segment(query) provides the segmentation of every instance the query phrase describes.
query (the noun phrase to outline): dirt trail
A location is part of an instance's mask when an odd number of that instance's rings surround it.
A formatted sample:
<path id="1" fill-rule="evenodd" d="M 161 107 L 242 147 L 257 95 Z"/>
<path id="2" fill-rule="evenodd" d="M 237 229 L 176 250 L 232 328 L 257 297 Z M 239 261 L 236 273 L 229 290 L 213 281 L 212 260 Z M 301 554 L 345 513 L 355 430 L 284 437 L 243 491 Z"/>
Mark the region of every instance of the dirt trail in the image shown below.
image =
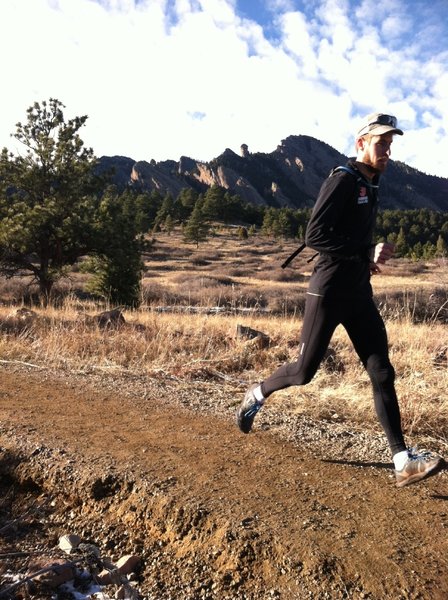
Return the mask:
<path id="1" fill-rule="evenodd" d="M 233 423 L 233 408 L 226 414 L 202 413 L 170 400 L 177 385 L 139 384 L 131 390 L 114 383 L 102 386 L 86 377 L 67 378 L 43 371 L 15 370 L 0 367 L 0 472 L 37 485 L 36 490 L 54 498 L 53 535 L 71 532 L 87 534 L 110 547 L 114 543 L 129 552 L 137 552 L 144 558 L 140 588 L 144 597 L 158 600 L 207 598 L 244 600 L 323 598 L 418 599 L 448 599 L 448 478 L 446 470 L 424 482 L 400 490 L 395 487 L 390 463 L 335 459 L 331 446 L 322 447 L 320 454 L 283 439 L 276 431 L 260 428 L 245 437 Z M 199 393 L 192 382 L 191 395 Z"/>

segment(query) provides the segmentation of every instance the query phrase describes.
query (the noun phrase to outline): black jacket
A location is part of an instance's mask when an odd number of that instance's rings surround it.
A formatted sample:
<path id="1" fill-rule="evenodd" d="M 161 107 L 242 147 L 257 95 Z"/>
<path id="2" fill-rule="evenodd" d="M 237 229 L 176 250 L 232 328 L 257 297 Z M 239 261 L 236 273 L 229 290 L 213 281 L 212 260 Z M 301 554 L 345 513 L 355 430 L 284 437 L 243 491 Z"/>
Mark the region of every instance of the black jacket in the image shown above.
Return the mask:
<path id="1" fill-rule="evenodd" d="M 345 297 L 372 295 L 370 283 L 369 253 L 372 247 L 373 232 L 378 207 L 377 188 L 378 181 L 368 182 L 356 168 L 354 161 L 349 161 L 346 166 L 356 171 L 358 177 L 344 170 L 333 172 L 323 183 L 307 227 L 305 241 L 307 246 L 320 253 L 310 281 L 309 292 L 321 295 Z"/>

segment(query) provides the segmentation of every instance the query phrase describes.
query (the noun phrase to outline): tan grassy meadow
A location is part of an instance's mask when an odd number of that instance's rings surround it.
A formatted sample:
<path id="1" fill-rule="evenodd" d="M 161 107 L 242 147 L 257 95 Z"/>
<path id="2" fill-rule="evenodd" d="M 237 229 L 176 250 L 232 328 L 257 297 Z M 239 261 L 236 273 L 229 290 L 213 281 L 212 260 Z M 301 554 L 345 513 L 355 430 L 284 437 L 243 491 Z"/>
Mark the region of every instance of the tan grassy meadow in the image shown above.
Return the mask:
<path id="1" fill-rule="evenodd" d="M 110 307 L 85 298 L 83 287 L 86 276 L 76 271 L 59 286 L 58 302 L 52 307 L 31 306 L 34 315 L 17 316 L 16 309 L 24 306 L 28 292 L 24 281 L 0 279 L 0 359 L 5 363 L 22 363 L 69 372 L 131 373 L 157 377 L 170 376 L 189 382 L 202 381 L 235 383 L 236 403 L 247 383 L 261 379 L 282 363 L 295 358 L 306 287 L 313 263 L 306 263 L 311 254 L 307 249 L 286 271 L 279 266 L 295 247 L 295 243 L 271 240 L 257 236 L 244 240 L 239 239 L 235 230 L 227 228 L 197 247 L 183 242 L 179 232 L 169 235 L 159 234 L 154 241 L 152 251 L 146 256 L 142 295 L 143 303 L 139 310 L 123 312 L 127 324 L 120 328 L 102 329 L 86 318 Z M 448 320 L 448 263 L 442 260 L 425 265 L 393 260 L 372 282 L 388 328 L 391 357 L 397 373 L 397 386 L 405 429 L 408 434 L 422 433 L 448 445 L 448 338 L 446 328 Z M 303 412 L 314 418 L 351 422 L 360 426 L 377 427 L 368 378 L 359 362 L 343 329 L 339 327 L 331 343 L 331 351 L 312 382 L 306 386 L 282 391 L 270 398 L 272 404 L 285 404 L 290 412 Z M 271 339 L 270 348 L 262 348 L 237 336 L 238 323 L 266 333 Z M 205 311 L 212 307 L 221 307 L 215 315 Z M 195 307 L 196 312 L 183 312 L 187 307 Z M 160 312 L 169 306 L 173 312 Z"/>

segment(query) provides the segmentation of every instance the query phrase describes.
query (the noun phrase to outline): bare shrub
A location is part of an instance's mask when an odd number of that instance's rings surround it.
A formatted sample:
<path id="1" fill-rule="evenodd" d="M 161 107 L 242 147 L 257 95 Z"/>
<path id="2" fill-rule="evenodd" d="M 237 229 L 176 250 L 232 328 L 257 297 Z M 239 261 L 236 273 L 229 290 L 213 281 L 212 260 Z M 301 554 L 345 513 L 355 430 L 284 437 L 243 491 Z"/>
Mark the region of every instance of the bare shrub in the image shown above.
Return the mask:
<path id="1" fill-rule="evenodd" d="M 284 282 L 301 282 L 307 279 L 306 275 L 302 274 L 298 271 L 289 269 L 290 270 L 278 268 L 259 272 L 257 275 L 261 281 L 267 280 L 271 281 Z"/>
<path id="2" fill-rule="evenodd" d="M 237 278 L 241 278 L 246 277 L 250 274 L 246 266 L 236 266 L 234 267 L 230 267 L 228 270 L 228 274 L 230 277 Z"/>
<path id="3" fill-rule="evenodd" d="M 431 290 L 421 288 L 412 290 L 396 291 L 378 294 L 376 297 L 379 309 L 384 318 L 392 320 L 396 319 L 401 320 L 408 320 L 414 323 L 430 322 L 434 320 L 444 323 L 448 323 L 448 288 L 437 287 Z"/>
<path id="4" fill-rule="evenodd" d="M 210 260 L 207 260 L 206 258 L 199 256 L 195 256 L 190 259 L 189 263 L 196 267 L 204 266 L 208 266 L 210 264 Z"/>
<path id="5" fill-rule="evenodd" d="M 211 252 L 206 252 L 194 253 L 190 255 L 189 259 L 192 264 L 196 264 L 198 261 L 200 262 L 204 261 L 206 265 L 215 262 L 219 262 L 223 259 L 224 255 L 222 252 L 212 250 Z"/>
<path id="6" fill-rule="evenodd" d="M 142 285 L 141 295 L 143 304 L 149 306 L 157 304 L 166 305 L 181 304 L 188 298 L 188 294 L 184 296 L 179 290 L 174 290 L 168 286 L 157 283 L 147 283 L 145 280 Z"/>
<path id="7" fill-rule="evenodd" d="M 270 291 L 266 296 L 268 300 L 268 304 L 267 305 L 272 313 L 276 315 L 284 315 L 299 316 L 303 315 L 306 297 L 305 292 L 278 289 L 275 291 Z"/>
<path id="8" fill-rule="evenodd" d="M 433 268 L 430 264 L 422 262 L 418 262 L 412 261 L 408 259 L 399 259 L 401 260 L 394 259 L 391 264 L 393 264 L 393 267 L 396 273 L 405 278 L 423 274 L 428 272 Z"/>
<path id="9" fill-rule="evenodd" d="M 252 261 L 244 261 L 244 263 L 236 262 L 232 261 L 232 263 L 227 266 L 227 271 L 230 277 L 231 276 L 243 278 L 251 278 L 256 277 L 258 280 L 260 272 L 260 269 L 258 261 L 250 262 Z"/>
<path id="10" fill-rule="evenodd" d="M 17 277 L 13 278 L 0 277 L 0 298 L 2 303 L 13 303 L 17 304 L 22 302 L 23 298 L 29 293 L 29 288 L 30 282 L 29 278 L 21 278 Z"/>
<path id="11" fill-rule="evenodd" d="M 3 318 L 0 318 L 0 331 L 5 333 L 18 335 L 30 330 L 33 326 L 38 315 L 33 311 L 25 307 L 21 307 L 12 311 Z"/>
<path id="12" fill-rule="evenodd" d="M 197 276 L 187 273 L 183 273 L 174 277 L 172 281 L 177 284 L 184 286 L 187 285 L 190 289 L 207 288 L 217 286 L 227 286 L 234 285 L 234 281 L 230 277 L 226 276 L 201 275 Z"/>

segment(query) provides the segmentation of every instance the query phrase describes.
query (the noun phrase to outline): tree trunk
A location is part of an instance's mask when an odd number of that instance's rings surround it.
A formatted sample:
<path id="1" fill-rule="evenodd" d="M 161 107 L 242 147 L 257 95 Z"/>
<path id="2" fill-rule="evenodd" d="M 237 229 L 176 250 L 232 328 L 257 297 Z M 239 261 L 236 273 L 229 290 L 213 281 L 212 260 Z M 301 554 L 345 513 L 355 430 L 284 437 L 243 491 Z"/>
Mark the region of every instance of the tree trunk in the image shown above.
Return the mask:
<path id="1" fill-rule="evenodd" d="M 43 306 L 45 307 L 49 306 L 53 284 L 53 280 L 49 279 L 48 277 L 42 276 L 39 280 L 39 292 L 40 300 Z"/>

